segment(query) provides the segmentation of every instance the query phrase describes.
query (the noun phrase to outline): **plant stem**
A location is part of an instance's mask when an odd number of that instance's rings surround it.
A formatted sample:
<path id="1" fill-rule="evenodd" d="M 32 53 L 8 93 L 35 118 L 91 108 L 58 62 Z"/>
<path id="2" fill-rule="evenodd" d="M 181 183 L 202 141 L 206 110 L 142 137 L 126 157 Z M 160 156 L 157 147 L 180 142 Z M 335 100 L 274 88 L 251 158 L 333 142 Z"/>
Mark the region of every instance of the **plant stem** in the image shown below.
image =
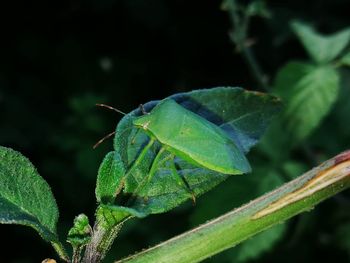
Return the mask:
<path id="1" fill-rule="evenodd" d="M 232 2 L 232 0 L 227 1 L 227 6 L 229 15 L 234 28 L 231 33 L 231 41 L 235 44 L 238 51 L 241 52 L 242 56 L 246 63 L 252 75 L 259 86 L 266 91 L 268 90 L 268 84 L 267 79 L 254 55 L 252 51 L 247 44 L 247 37 L 249 26 L 250 21 L 250 17 L 245 10 L 238 10 Z M 241 13 L 238 12 L 241 11 Z"/>
<path id="2" fill-rule="evenodd" d="M 52 245 L 55 250 L 61 259 L 66 262 L 70 262 L 69 256 L 67 255 L 66 251 L 61 242 L 57 241 L 55 242 L 51 242 Z"/>
<path id="3" fill-rule="evenodd" d="M 112 218 L 107 219 L 107 217 L 100 217 L 96 216 L 96 220 L 95 224 L 93 228 L 93 232 L 91 242 L 87 246 L 81 263 L 96 263 L 101 262 L 110 248 L 114 241 L 122 225 L 122 222 L 117 222 L 114 220 L 112 215 L 110 215 Z M 150 139 L 131 167 L 125 175 L 123 181 L 127 180 L 126 179 L 140 163 L 145 157 L 147 153 L 154 143 L 155 141 L 154 139 Z M 123 182 L 117 192 L 118 193 L 122 190 Z M 111 221 L 108 219 L 112 219 Z"/>
<path id="4" fill-rule="evenodd" d="M 79 263 L 80 261 L 82 249 L 83 247 L 81 246 L 77 246 L 79 247 L 73 247 L 72 263 Z"/>
<path id="5" fill-rule="evenodd" d="M 311 170 L 298 178 L 263 196 L 245 205 L 203 225 L 172 239 L 140 253 L 117 262 L 116 263 L 128 262 L 133 263 L 140 262 L 144 263 L 149 262 L 156 262 L 189 263 L 198 262 L 234 246 L 256 234 L 288 219 L 300 213 L 312 210 L 315 205 L 345 189 L 350 188 L 350 151 L 347 151 L 327 161 L 321 165 Z"/>
<path id="6" fill-rule="evenodd" d="M 120 229 L 123 224 L 112 224 L 109 222 L 104 222 L 104 218 L 99 218 L 94 225 L 92 238 L 90 243 L 87 245 L 82 263 L 97 263 L 101 262 L 110 248 Z"/>

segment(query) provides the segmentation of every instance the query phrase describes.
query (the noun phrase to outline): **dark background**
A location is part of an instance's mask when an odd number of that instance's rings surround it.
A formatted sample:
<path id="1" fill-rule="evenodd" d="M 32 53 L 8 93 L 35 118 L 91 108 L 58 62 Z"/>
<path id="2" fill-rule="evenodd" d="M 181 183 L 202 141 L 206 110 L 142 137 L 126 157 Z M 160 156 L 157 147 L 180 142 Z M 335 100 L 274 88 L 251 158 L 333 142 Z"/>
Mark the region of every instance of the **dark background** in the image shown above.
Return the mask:
<path id="1" fill-rule="evenodd" d="M 91 146 L 99 139 L 114 129 L 121 116 L 94 106 L 97 102 L 109 104 L 127 112 L 150 100 L 159 99 L 177 92 L 228 85 L 239 86 L 253 90 L 261 90 L 252 78 L 244 61 L 235 49 L 228 36 L 231 25 L 226 12 L 220 10 L 221 1 L 149 0 L 74 0 L 70 1 L 10 1 L 0 4 L 1 23 L 0 28 L 0 144 L 17 150 L 28 156 L 51 186 L 60 209 L 59 230 L 64 238 L 75 215 L 85 212 L 92 221 L 95 207 L 94 186 L 98 166 L 104 156 L 112 147 L 112 140 L 107 141 L 95 150 Z M 298 18 L 313 22 L 322 32 L 329 33 L 349 25 L 349 0 L 332 0 L 294 1 L 269 1 L 268 6 L 272 15 L 270 19 L 254 18 L 249 35 L 255 40 L 254 53 L 271 80 L 280 66 L 291 59 L 306 59 L 305 52 L 290 30 L 288 23 L 291 18 Z M 343 201 L 332 199 L 325 202 L 311 214 L 312 219 L 293 244 L 287 242 L 290 236 L 296 231 L 297 219 L 291 220 L 289 230 L 273 249 L 252 262 L 314 262 L 331 260 L 338 263 L 349 262 L 348 254 L 334 242 L 333 227 L 327 217 L 337 209 L 344 211 L 349 208 L 349 190 L 338 197 Z M 191 214 L 196 208 L 189 202 L 169 213 L 129 222 L 116 242 L 112 255 L 107 262 L 167 239 L 192 227 Z M 39 262 L 47 257 L 56 257 L 52 249 L 32 230 L 17 226 L 1 225 L 1 262 Z M 224 262 L 214 257 L 210 262 Z M 199 208 L 204 200 L 198 198 Z"/>

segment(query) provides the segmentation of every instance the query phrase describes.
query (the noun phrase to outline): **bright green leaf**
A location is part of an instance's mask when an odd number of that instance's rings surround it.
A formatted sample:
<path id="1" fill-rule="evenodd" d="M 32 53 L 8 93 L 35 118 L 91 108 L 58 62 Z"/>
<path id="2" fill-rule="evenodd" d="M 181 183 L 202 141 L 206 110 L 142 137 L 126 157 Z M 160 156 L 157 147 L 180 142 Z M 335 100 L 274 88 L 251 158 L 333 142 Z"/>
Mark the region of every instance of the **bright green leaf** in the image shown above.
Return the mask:
<path id="1" fill-rule="evenodd" d="M 74 223 L 73 227 L 69 230 L 67 238 L 67 241 L 74 247 L 79 247 L 87 245 L 90 242 L 91 238 L 91 234 L 92 230 L 90 224 L 89 226 L 89 222 L 88 218 L 85 214 L 81 214 L 74 218 Z"/>
<path id="2" fill-rule="evenodd" d="M 274 114 L 279 110 L 279 100 L 272 96 L 261 93 L 246 91 L 240 88 L 213 88 L 215 89 L 201 90 L 178 94 L 170 97 L 187 109 L 221 127 L 235 142 L 245 153 L 257 143 Z M 127 172 L 125 187 L 123 193 L 132 195 L 126 205 L 144 214 L 159 213 L 165 212 L 185 201 L 192 198 L 191 194 L 183 186 L 179 181 L 179 177 L 173 174 L 172 164 L 168 159 L 167 151 L 158 159 L 158 163 L 153 164 L 155 156 L 159 149 L 159 143 L 155 143 L 144 155 L 141 161 L 132 170 Z M 148 137 L 141 131 L 137 133 L 132 123 L 134 118 L 141 115 L 141 111 L 137 109 L 123 118 L 117 127 L 115 141 L 115 151 L 119 152 L 125 167 L 131 167 L 142 152 L 148 141 Z M 227 175 L 222 174 L 190 164 L 179 158 L 176 158 L 176 169 L 180 176 L 184 178 L 192 192 L 197 196 L 209 190 L 227 178 Z M 151 180 L 145 184 L 145 180 L 152 164 L 156 166 L 157 171 Z M 145 111 L 149 112 L 157 103 L 156 101 L 144 104 Z"/>
<path id="3" fill-rule="evenodd" d="M 96 193 L 96 197 L 98 202 L 107 203 L 113 203 L 114 199 L 116 196 L 117 192 L 120 187 L 122 177 L 125 173 L 125 169 L 119 153 L 115 151 L 111 151 L 113 152 L 108 153 L 104 159 L 99 169 L 98 174 L 95 193 Z"/>
<path id="4" fill-rule="evenodd" d="M 296 34 L 313 60 L 319 63 L 326 63 L 331 61 L 337 57 L 345 48 L 349 44 L 350 38 L 350 29 L 348 28 L 342 30 L 333 34 L 325 36 L 318 33 L 311 27 L 303 23 L 294 20 L 291 24 L 292 29 Z"/>
<path id="5" fill-rule="evenodd" d="M 18 152 L 11 149 L 0 146 L 0 223 L 9 224 L 19 224 L 33 227 L 47 241 L 57 242 L 56 226 L 58 219 L 58 209 L 54 198 L 50 188 L 46 182 L 38 173 L 30 161 Z"/>

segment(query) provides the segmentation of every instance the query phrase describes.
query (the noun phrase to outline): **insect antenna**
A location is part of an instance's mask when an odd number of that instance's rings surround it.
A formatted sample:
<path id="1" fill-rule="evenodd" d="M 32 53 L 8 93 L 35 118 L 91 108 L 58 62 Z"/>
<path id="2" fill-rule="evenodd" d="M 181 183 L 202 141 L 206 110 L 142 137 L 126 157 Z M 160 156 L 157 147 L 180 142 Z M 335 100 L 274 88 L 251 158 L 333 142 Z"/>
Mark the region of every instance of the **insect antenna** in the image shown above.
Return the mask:
<path id="1" fill-rule="evenodd" d="M 122 111 L 111 106 L 104 104 L 96 103 L 98 104 L 94 104 L 97 106 L 109 109 L 110 110 L 112 110 L 123 115 L 125 115 L 127 114 Z M 115 134 L 115 130 L 114 132 L 112 132 L 108 134 L 98 141 L 93 147 L 93 149 L 95 149 L 103 142 Z"/>
<path id="2" fill-rule="evenodd" d="M 105 136 L 96 143 L 93 147 L 93 149 L 95 149 L 103 142 L 112 136 L 117 132 L 114 131 L 110 133 Z"/>
<path id="3" fill-rule="evenodd" d="M 108 105 L 104 104 L 98 104 L 100 103 L 96 104 L 96 106 L 103 107 L 114 111 L 123 115 L 127 115 L 127 114 L 120 110 Z"/>

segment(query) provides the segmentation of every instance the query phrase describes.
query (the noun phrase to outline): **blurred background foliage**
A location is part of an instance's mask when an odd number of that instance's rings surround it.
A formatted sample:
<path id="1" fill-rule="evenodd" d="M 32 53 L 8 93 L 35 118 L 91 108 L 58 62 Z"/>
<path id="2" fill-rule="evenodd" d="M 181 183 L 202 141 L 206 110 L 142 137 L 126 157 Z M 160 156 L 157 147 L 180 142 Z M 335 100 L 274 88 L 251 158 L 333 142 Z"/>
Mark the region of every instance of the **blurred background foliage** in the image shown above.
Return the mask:
<path id="1" fill-rule="evenodd" d="M 121 116 L 95 107 L 94 103 L 107 103 L 127 112 L 150 100 L 157 99 L 179 92 L 224 85 L 239 86 L 252 90 L 274 92 L 284 99 L 285 109 L 266 135 L 262 143 L 248 155 L 254 170 L 250 175 L 232 178 L 197 200 L 195 207 L 189 202 L 168 213 L 128 222 L 117 239 L 106 263 L 167 239 L 232 209 L 282 184 L 337 153 L 349 148 L 350 134 L 350 93 L 349 48 L 347 31 L 350 25 L 347 0 L 267 1 L 265 6 L 262 1 L 220 1 L 148 0 L 71 0 L 67 1 L 9 1 L 1 6 L 0 88 L 0 145 L 11 147 L 28 156 L 51 186 L 61 211 L 59 227 L 62 236 L 66 235 L 75 215 L 83 212 L 93 218 L 96 203 L 94 193 L 96 174 L 102 158 L 112 147 L 111 139 L 92 151 L 92 144 L 114 129 Z M 325 202 L 310 213 L 303 214 L 205 262 L 316 262 L 321 261 L 350 262 L 350 193 L 347 191 Z M 16 226 L 2 225 L 1 262 L 38 262 L 47 257 L 55 257 L 53 250 L 35 232 Z M 344 29 L 342 36 L 332 40 L 331 34 Z M 259 64 L 258 72 L 253 68 L 249 55 Z M 250 18 L 248 27 L 244 18 L 248 14 Z M 317 31 L 328 36 L 322 38 Z"/>

